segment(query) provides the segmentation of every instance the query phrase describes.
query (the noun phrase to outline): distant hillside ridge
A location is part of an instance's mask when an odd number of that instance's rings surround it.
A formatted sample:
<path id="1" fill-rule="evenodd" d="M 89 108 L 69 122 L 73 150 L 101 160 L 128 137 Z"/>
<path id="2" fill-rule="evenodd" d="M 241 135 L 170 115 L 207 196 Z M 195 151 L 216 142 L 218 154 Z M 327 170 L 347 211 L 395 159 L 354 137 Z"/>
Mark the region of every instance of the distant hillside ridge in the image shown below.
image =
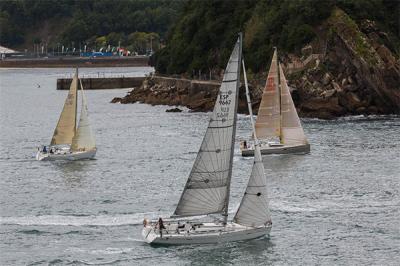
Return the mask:
<path id="1" fill-rule="evenodd" d="M 120 1 L 98 0 L 47 0 L 43 1 L 21 0 L 1 0 L 0 5 L 0 44 L 4 46 L 17 49 L 21 51 L 28 50 L 33 50 L 33 45 L 37 44 L 50 51 L 61 49 L 62 46 L 70 51 L 74 48 L 77 50 L 85 47 L 99 50 L 103 46 L 132 46 L 131 49 L 139 47 L 143 41 L 143 36 L 132 35 L 136 32 L 154 33 L 159 36 L 150 36 L 156 44 L 159 38 L 164 39 L 170 26 L 178 16 L 182 5 L 186 0 L 179 1 L 157 0 L 128 0 Z"/>

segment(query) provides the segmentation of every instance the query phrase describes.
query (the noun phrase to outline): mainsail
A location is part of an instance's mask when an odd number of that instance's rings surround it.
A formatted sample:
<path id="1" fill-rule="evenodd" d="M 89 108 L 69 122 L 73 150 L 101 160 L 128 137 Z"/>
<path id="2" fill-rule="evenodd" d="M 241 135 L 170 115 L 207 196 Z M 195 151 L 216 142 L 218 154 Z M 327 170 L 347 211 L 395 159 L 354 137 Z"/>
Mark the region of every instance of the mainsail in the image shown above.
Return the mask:
<path id="1" fill-rule="evenodd" d="M 255 126 L 257 136 L 261 139 L 265 139 L 275 137 L 280 137 L 280 101 L 279 88 L 278 71 L 277 50 L 275 49 L 273 56 L 266 83 L 263 93 L 261 101 Z"/>
<path id="2" fill-rule="evenodd" d="M 248 226 L 252 226 L 254 227 L 263 225 L 271 221 L 269 209 L 269 204 L 266 187 L 267 183 L 262 160 L 259 143 L 257 136 L 256 130 L 252 116 L 252 110 L 250 96 L 248 88 L 244 62 L 243 63 L 243 69 L 245 81 L 246 93 L 250 116 L 252 127 L 253 127 L 255 147 L 254 154 L 254 163 L 247 187 L 241 202 L 233 220 L 236 223 Z"/>
<path id="3" fill-rule="evenodd" d="M 71 144 L 76 130 L 77 103 L 78 74 L 77 70 L 76 73 L 71 83 L 69 92 L 67 97 L 61 114 L 53 135 L 50 145 L 67 144 Z"/>
<path id="4" fill-rule="evenodd" d="M 79 124 L 75 135 L 73 139 L 72 140 L 72 146 L 71 144 L 72 151 L 86 151 L 91 150 L 95 148 L 95 139 L 90 126 L 88 116 L 86 97 L 85 97 L 83 89 L 82 82 L 80 83 L 81 87 L 82 103 Z"/>
<path id="5" fill-rule="evenodd" d="M 236 131 L 236 113 L 238 96 L 240 72 L 241 52 L 241 37 L 240 35 L 233 50 L 226 68 L 223 79 L 213 112 L 211 116 L 207 130 L 199 151 L 179 202 L 173 216 L 187 216 L 213 214 L 223 214 L 227 218 L 230 184 L 231 180 L 235 133 Z"/>
<path id="6" fill-rule="evenodd" d="M 308 143 L 306 138 L 302 127 L 295 107 L 288 87 L 287 82 L 282 69 L 281 65 L 279 64 L 280 77 L 281 91 L 281 114 L 282 112 L 281 139 L 283 144 L 306 144 Z"/>

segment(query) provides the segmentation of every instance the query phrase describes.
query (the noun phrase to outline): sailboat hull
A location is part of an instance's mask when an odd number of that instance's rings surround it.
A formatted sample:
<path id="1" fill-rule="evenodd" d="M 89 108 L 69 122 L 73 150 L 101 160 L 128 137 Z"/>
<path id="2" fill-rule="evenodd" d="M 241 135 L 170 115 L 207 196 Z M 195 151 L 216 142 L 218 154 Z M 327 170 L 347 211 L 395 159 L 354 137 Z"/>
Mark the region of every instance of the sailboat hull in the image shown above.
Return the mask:
<path id="1" fill-rule="evenodd" d="M 72 152 L 68 151 L 56 153 L 54 154 L 39 152 L 36 155 L 36 159 L 39 161 L 49 161 L 64 160 L 71 161 L 88 159 L 92 159 L 96 156 L 97 149 L 95 149 L 88 151 L 76 152 Z"/>
<path id="2" fill-rule="evenodd" d="M 277 154 L 305 154 L 310 152 L 310 144 L 306 143 L 308 144 L 294 145 L 270 146 L 267 145 L 269 144 L 261 145 L 261 146 L 260 150 L 262 155 Z M 241 150 L 241 153 L 243 157 L 247 157 L 254 156 L 254 148 L 252 147 L 250 148 Z"/>
<path id="3" fill-rule="evenodd" d="M 159 233 L 159 230 L 149 226 L 144 227 L 142 234 L 145 241 L 150 244 L 167 245 L 176 245 L 199 244 L 208 244 L 246 240 L 254 239 L 267 236 L 270 232 L 272 225 L 270 225 L 259 227 L 248 227 L 233 223 L 228 223 L 226 227 L 220 224 L 204 223 L 194 229 L 178 231 L 176 228 L 167 227 L 163 232 L 162 238 Z"/>

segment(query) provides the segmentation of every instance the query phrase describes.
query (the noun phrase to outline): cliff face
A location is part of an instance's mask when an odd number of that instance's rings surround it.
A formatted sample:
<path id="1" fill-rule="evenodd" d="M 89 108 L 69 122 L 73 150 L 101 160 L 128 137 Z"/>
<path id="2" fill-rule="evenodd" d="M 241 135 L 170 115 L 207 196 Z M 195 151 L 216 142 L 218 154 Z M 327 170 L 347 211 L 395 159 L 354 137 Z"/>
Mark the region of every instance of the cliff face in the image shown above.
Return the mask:
<path id="1" fill-rule="evenodd" d="M 387 35 L 376 28 L 373 22 L 366 20 L 359 28 L 341 9 L 335 9 L 332 15 L 320 29 L 327 35 L 319 38 L 325 45 L 322 52 L 314 64 L 296 73 L 289 75 L 290 86 L 297 90 L 298 97 L 297 101 L 301 114 L 305 116 L 330 117 L 351 114 L 379 114 L 400 113 L 400 67 L 399 62 L 384 43 L 388 43 Z M 315 50 L 315 46 L 309 46 L 303 49 L 304 57 Z M 300 60 L 292 56 L 296 60 Z"/>
<path id="2" fill-rule="evenodd" d="M 330 119 L 338 116 L 362 114 L 385 114 L 400 113 L 400 65 L 387 34 L 379 30 L 373 21 L 365 20 L 358 26 L 342 9 L 334 8 L 330 17 L 315 29 L 317 37 L 308 45 L 302 48 L 302 55 L 286 54 L 279 54 L 290 86 L 292 90 L 292 96 L 301 116 L 316 117 Z M 212 110 L 219 85 L 218 82 L 195 81 L 180 79 L 155 77 L 147 79 L 141 87 L 132 91 L 125 98 L 113 100 L 123 103 L 140 102 L 154 104 L 183 105 L 195 111 L 208 111 Z M 254 111 L 257 112 L 267 73 L 261 73 L 249 76 Z M 247 113 L 243 88 L 240 92 L 239 112 Z"/>

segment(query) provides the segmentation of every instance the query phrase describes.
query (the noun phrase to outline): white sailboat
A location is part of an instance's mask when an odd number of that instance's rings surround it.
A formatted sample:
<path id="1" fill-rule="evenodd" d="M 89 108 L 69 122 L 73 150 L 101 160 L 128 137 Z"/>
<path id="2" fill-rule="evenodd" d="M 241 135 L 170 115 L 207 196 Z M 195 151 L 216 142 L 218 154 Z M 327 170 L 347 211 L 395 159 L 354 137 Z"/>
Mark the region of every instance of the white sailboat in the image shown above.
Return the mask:
<path id="1" fill-rule="evenodd" d="M 269 204 L 266 189 L 266 180 L 259 147 L 257 141 L 255 147 L 256 155 L 248 184 L 240 205 L 233 219 L 228 222 L 228 211 L 232 170 L 235 135 L 236 131 L 238 93 L 239 87 L 241 56 L 241 36 L 239 36 L 228 63 L 212 115 L 205 135 L 196 159 L 174 214 L 169 218 L 156 222 L 148 222 L 145 218 L 142 236 L 147 243 L 172 245 L 187 244 L 200 244 L 224 242 L 251 239 L 264 236 L 270 232 L 272 225 L 268 205 Z"/>
<path id="2" fill-rule="evenodd" d="M 97 150 L 95 142 L 95 139 L 90 126 L 88 116 L 87 104 L 83 89 L 82 83 L 78 77 L 78 69 L 71 83 L 69 92 L 67 97 L 61 114 L 53 135 L 50 145 L 40 147 L 36 155 L 36 160 L 71 160 L 90 159 L 94 158 Z M 82 98 L 80 119 L 78 127 L 76 127 L 78 93 L 79 81 L 81 86 L 81 94 Z"/>
<path id="3" fill-rule="evenodd" d="M 267 154 L 307 153 L 310 151 L 310 146 L 305 135 L 288 87 L 286 79 L 281 66 L 278 61 L 277 52 L 275 48 L 270 68 L 259 109 L 255 126 L 257 135 L 260 141 L 261 153 Z M 254 146 L 248 145 L 248 141 L 241 141 L 241 150 L 242 156 L 254 156 Z"/>

